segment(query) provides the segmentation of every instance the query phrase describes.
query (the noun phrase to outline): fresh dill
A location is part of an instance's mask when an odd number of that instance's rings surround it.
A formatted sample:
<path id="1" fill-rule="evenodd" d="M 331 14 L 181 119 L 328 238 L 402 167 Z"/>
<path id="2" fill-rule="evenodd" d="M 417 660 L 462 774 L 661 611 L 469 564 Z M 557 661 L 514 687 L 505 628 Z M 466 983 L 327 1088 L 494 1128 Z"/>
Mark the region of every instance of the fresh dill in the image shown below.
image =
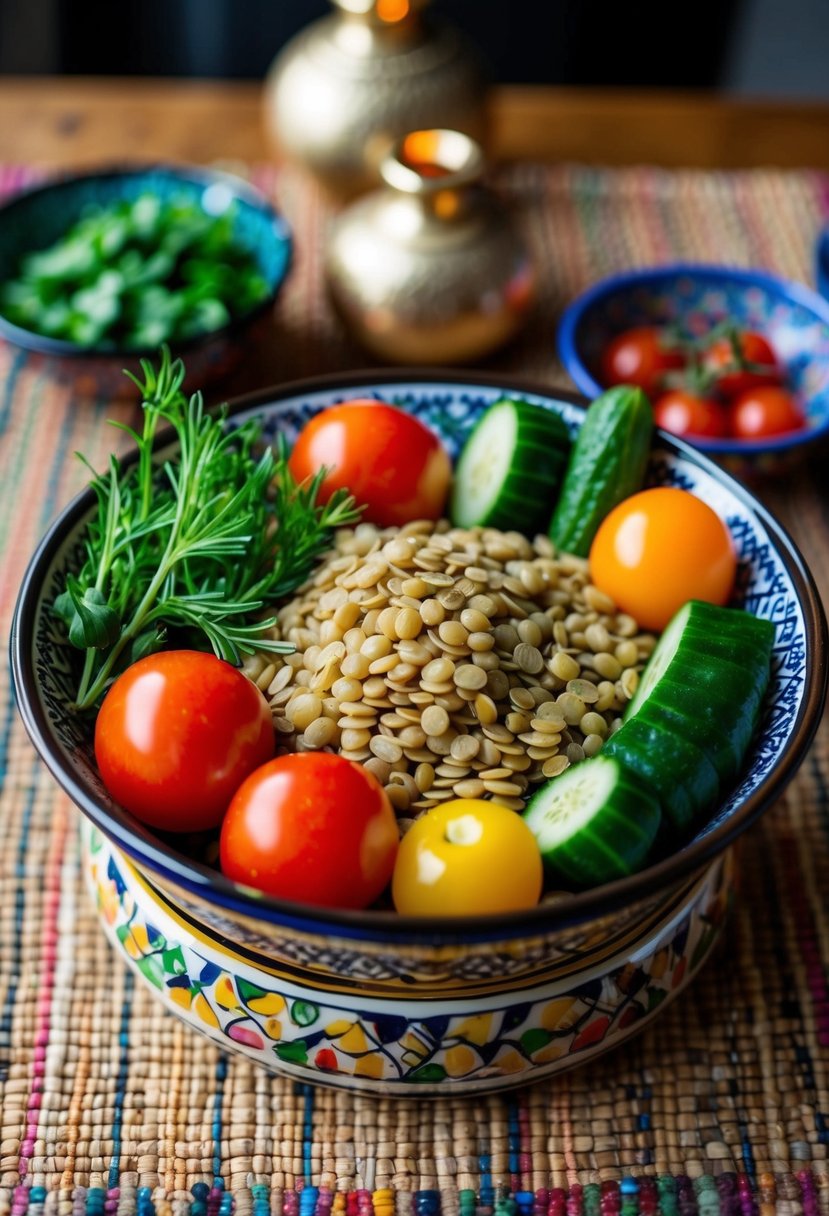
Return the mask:
<path id="1" fill-rule="evenodd" d="M 138 447 L 137 459 L 125 465 L 112 455 L 107 473 L 92 478 L 98 508 L 84 535 L 85 560 L 78 574 L 69 574 L 53 608 L 66 627 L 71 644 L 86 651 L 74 706 L 81 711 L 97 706 L 112 680 L 130 663 L 165 646 L 171 633 L 236 664 L 255 649 L 285 653 L 294 647 L 266 636 L 276 618 L 264 613 L 304 581 L 318 556 L 329 547 L 332 529 L 354 523 L 360 514 L 348 492 L 338 491 L 323 505 L 316 501 L 325 469 L 309 482 L 297 485 L 288 468 L 288 451 L 282 436 L 274 449 L 264 444 L 261 422 L 254 419 L 230 428 L 225 407 L 214 413 L 206 411 L 200 392 L 188 397 L 183 390 L 185 367 L 164 348 L 157 368 L 142 359 L 143 382 L 133 376 L 143 398 L 143 432 L 124 426 Z M 159 426 L 173 428 L 166 456 L 156 451 Z"/>

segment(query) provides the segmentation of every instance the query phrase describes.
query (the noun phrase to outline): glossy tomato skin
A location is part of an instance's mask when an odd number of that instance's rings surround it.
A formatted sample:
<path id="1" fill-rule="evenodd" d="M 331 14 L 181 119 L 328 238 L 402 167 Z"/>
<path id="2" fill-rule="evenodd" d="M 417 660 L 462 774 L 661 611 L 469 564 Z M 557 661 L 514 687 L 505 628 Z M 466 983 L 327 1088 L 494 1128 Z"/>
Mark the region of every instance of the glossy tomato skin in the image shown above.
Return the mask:
<path id="1" fill-rule="evenodd" d="M 240 670 L 210 654 L 193 651 L 166 651 L 143 658 L 127 669 L 109 689 L 96 719 L 94 744 L 96 759 L 104 783 L 116 801 L 147 825 L 176 832 L 202 831 L 218 825 L 235 791 L 247 775 L 273 755 L 275 739 L 270 710 L 261 692 Z"/>
<path id="2" fill-rule="evenodd" d="M 727 423 L 725 411 L 719 403 L 689 390 L 677 388 L 661 395 L 654 404 L 654 417 L 656 424 L 671 433 L 681 437 L 696 438 L 718 438 L 727 435 Z"/>
<path id="3" fill-rule="evenodd" d="M 290 456 L 289 465 L 293 475 L 299 482 L 311 477 L 323 466 L 330 470 L 321 485 L 320 500 L 325 502 L 337 488 L 346 488 L 365 509 L 363 519 L 383 527 L 404 524 L 416 519 L 437 519 L 443 514 L 451 477 L 451 463 L 441 441 L 420 421 L 403 410 L 381 402 L 357 399 L 343 404 L 329 407 L 313 417 L 302 430 Z"/>
<path id="4" fill-rule="evenodd" d="M 457 799 L 435 807 L 416 820 L 403 837 L 394 870 L 391 890 L 396 910 L 403 915 L 445 917 L 484 915 L 535 907 L 540 897 L 543 881 L 543 867 L 536 839 L 521 815 L 495 802 L 475 799 Z"/>
<path id="5" fill-rule="evenodd" d="M 376 900 L 390 880 L 399 843 L 399 831 L 394 812 L 384 790 L 370 772 L 354 762 L 332 753 L 308 752 L 281 756 L 253 772 L 237 791 L 224 818 L 220 840 L 220 862 L 223 873 L 233 880 L 259 889 L 276 898 L 318 906 L 345 909 L 363 909 Z"/>
<path id="6" fill-rule="evenodd" d="M 791 393 L 779 386 L 761 386 L 748 390 L 736 398 L 731 407 L 731 429 L 734 436 L 743 439 L 756 440 L 796 431 L 804 427 L 805 419 L 799 404 Z"/>
<path id="7" fill-rule="evenodd" d="M 739 331 L 732 341 L 728 336 L 715 340 L 703 355 L 703 366 L 714 378 L 717 392 L 727 399 L 732 399 L 754 387 L 779 384 L 783 376 L 783 370 L 771 345 L 764 336 L 754 331 Z"/>
<path id="8" fill-rule="evenodd" d="M 591 578 L 596 586 L 614 599 L 620 609 L 636 618 L 641 627 L 658 631 L 663 630 L 678 609 L 691 598 L 721 605 L 728 603 L 736 574 L 736 557 L 733 542 L 726 524 L 707 504 L 689 492 L 669 486 L 642 491 L 623 501 L 607 515 L 596 533 L 588 558 Z"/>
<path id="9" fill-rule="evenodd" d="M 601 356 L 601 378 L 606 387 L 621 384 L 630 384 L 639 387 L 649 396 L 656 394 L 663 385 L 666 373 L 682 368 L 685 364 L 685 357 L 681 350 L 669 346 L 659 328 L 643 326 L 625 331 L 612 340 Z"/>

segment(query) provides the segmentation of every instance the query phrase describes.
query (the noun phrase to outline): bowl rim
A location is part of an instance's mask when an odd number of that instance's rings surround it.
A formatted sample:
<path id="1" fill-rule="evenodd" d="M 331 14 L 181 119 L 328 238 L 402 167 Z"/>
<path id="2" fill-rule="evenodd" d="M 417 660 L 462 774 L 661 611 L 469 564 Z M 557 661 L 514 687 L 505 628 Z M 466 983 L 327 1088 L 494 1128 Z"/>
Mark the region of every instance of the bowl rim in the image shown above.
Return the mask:
<path id="1" fill-rule="evenodd" d="M 265 216 L 275 239 L 284 249 L 284 263 L 276 281 L 265 297 L 245 313 L 232 319 L 220 327 L 170 344 L 175 356 L 184 355 L 215 340 L 233 337 L 270 309 L 274 304 L 291 268 L 294 257 L 294 242 L 290 226 L 262 191 L 238 175 L 211 167 L 181 162 L 155 160 L 150 162 L 115 164 L 84 171 L 58 174 L 15 192 L 0 203 L 0 224 L 12 210 L 26 207 L 33 198 L 89 181 L 138 178 L 154 173 L 197 185 L 225 185 L 233 195 Z M 116 360 L 136 362 L 143 358 L 156 358 L 158 347 L 102 347 L 98 345 L 83 346 L 64 339 L 43 335 L 15 324 L 0 311 L 0 338 L 28 351 L 53 358 L 102 362 Z"/>
<path id="2" fill-rule="evenodd" d="M 596 281 L 571 301 L 561 315 L 557 329 L 557 344 L 559 359 L 579 391 L 593 398 L 606 390 L 593 376 L 582 359 L 577 346 L 579 328 L 589 310 L 605 298 L 620 290 L 640 284 L 645 286 L 684 275 L 711 281 L 731 278 L 748 286 L 758 286 L 814 313 L 829 331 L 829 300 L 805 284 L 775 274 L 771 271 L 711 263 L 678 262 L 625 270 Z M 819 426 L 758 440 L 700 438 L 694 440 L 694 447 L 706 453 L 754 458 L 767 454 L 778 454 L 819 440 L 829 434 L 829 414 Z"/>
<path id="3" fill-rule="evenodd" d="M 817 729 L 827 689 L 829 643 L 826 620 L 816 584 L 798 548 L 785 529 L 746 487 L 686 442 L 656 428 L 659 443 L 721 482 L 758 518 L 778 550 L 797 593 L 804 617 L 804 631 L 814 662 L 806 673 L 804 694 L 787 744 L 775 767 L 725 822 L 683 849 L 633 875 L 518 912 L 442 921 L 438 918 L 402 916 L 392 911 L 336 911 L 272 898 L 242 886 L 167 846 L 124 811 L 99 804 L 52 742 L 46 716 L 37 694 L 33 658 L 35 608 L 45 574 L 66 533 L 95 505 L 95 493 L 88 485 L 55 518 L 29 561 L 16 601 L 10 636 L 11 669 L 18 708 L 32 743 L 60 786 L 90 820 L 132 858 L 195 895 L 210 899 L 211 905 L 300 930 L 381 942 L 415 942 L 442 945 L 509 939 L 556 930 L 605 915 L 700 873 L 780 795 L 801 763 Z M 516 376 L 472 372 L 460 374 L 438 367 L 335 373 L 288 382 L 237 397 L 228 403 L 228 416 L 323 392 L 437 385 L 524 393 L 586 409 L 587 401 L 580 395 Z M 169 441 L 170 431 L 158 437 L 160 447 Z M 138 454 L 133 450 L 125 459 L 131 462 Z"/>

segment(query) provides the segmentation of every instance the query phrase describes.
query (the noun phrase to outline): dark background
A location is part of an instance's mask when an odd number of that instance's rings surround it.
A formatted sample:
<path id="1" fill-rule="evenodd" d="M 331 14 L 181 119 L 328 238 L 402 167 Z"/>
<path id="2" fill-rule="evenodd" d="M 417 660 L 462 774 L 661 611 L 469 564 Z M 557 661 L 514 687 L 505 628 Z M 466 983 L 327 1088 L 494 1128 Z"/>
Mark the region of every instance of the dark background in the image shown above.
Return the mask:
<path id="1" fill-rule="evenodd" d="M 829 0 L 697 0 L 692 4 L 647 0 L 436 0 L 432 11 L 461 27 L 479 46 L 496 80 L 503 82 L 716 89 L 758 95 L 829 97 Z M 299 28 L 331 9 L 327 0 L 0 0 L 0 72 L 261 78 L 274 55 Z"/>

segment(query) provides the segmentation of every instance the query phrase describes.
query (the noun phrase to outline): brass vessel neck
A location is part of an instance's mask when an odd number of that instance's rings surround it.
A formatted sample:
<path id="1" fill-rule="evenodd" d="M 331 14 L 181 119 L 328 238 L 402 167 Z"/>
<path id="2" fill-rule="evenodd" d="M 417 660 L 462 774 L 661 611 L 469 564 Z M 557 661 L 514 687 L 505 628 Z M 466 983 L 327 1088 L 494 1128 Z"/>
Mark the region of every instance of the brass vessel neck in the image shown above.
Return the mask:
<path id="1" fill-rule="evenodd" d="M 426 210 L 442 219 L 452 219 L 464 210 L 467 190 L 481 179 L 484 169 L 484 158 L 480 145 L 462 132 L 444 129 L 429 129 L 412 132 L 399 141 L 380 165 L 380 172 L 386 184 L 401 193 L 417 199 Z"/>

